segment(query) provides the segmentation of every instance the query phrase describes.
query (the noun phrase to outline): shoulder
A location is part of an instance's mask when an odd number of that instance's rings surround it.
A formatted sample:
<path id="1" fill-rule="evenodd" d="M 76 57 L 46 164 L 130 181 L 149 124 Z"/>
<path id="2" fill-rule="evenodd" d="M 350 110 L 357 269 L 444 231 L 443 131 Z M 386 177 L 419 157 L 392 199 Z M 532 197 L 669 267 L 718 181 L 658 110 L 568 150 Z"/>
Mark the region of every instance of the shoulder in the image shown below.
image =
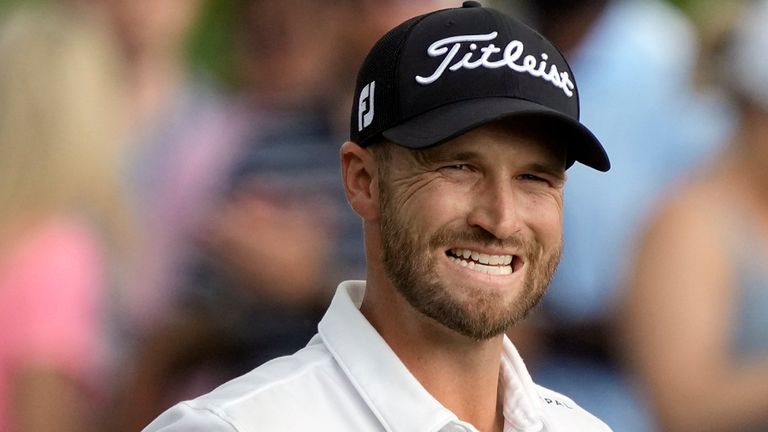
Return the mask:
<path id="1" fill-rule="evenodd" d="M 290 356 L 282 357 L 271 361 L 197 399 L 180 403 L 164 413 L 146 428 L 143 432 L 209 431 L 294 430 L 310 429 L 324 417 L 342 415 L 338 410 L 349 404 L 353 404 L 356 394 L 335 360 L 317 336 L 305 348 Z"/>
<path id="2" fill-rule="evenodd" d="M 100 241 L 95 231 L 84 222 L 73 218 L 60 218 L 37 226 L 20 239 L 15 250 L 8 258 L 0 272 L 8 285 L 24 288 L 24 296 L 37 298 L 32 304 L 48 304 L 55 308 L 73 304 L 71 302 L 98 297 L 103 286 L 104 268 L 104 252 Z"/>
<path id="3" fill-rule="evenodd" d="M 214 409 L 208 407 L 194 406 L 189 402 L 182 402 L 169 409 L 156 419 L 143 430 L 143 432 L 226 432 L 234 432 L 239 430 L 228 421 L 226 416 L 223 416 Z"/>
<path id="4" fill-rule="evenodd" d="M 611 432 L 611 430 L 606 424 L 596 417 L 576 404 L 573 400 L 566 396 L 536 384 L 537 391 L 542 401 L 545 423 L 553 430 L 576 430 L 584 432 Z"/>
<path id="5" fill-rule="evenodd" d="M 723 230 L 722 221 L 729 219 L 729 210 L 727 190 L 718 181 L 696 179 L 670 192 L 651 214 L 645 229 L 639 236 L 639 252 L 654 255 L 661 251 L 678 258 L 719 260 L 723 250 L 719 244 L 722 239 Z"/>
<path id="6" fill-rule="evenodd" d="M 49 266 L 58 266 L 66 268 L 81 262 L 92 262 L 97 261 L 101 251 L 101 246 L 96 233 L 88 224 L 73 217 L 58 217 L 34 225 L 12 236 L 3 246 L 2 250 L 5 261 L 11 261 L 15 264 L 24 263 L 31 261 Z"/>
<path id="7" fill-rule="evenodd" d="M 55 317 L 47 325 L 59 326 L 86 312 L 88 307 L 94 307 L 103 287 L 103 254 L 96 234 L 85 224 L 75 219 L 59 218 L 43 222 L 19 233 L 7 243 L 12 246 L 0 244 L 1 253 L 0 260 L 0 284 L 3 288 L 2 302 L 30 308 L 25 313 L 32 318 L 43 316 Z M 16 313 L 20 313 L 20 309 L 15 309 Z"/>

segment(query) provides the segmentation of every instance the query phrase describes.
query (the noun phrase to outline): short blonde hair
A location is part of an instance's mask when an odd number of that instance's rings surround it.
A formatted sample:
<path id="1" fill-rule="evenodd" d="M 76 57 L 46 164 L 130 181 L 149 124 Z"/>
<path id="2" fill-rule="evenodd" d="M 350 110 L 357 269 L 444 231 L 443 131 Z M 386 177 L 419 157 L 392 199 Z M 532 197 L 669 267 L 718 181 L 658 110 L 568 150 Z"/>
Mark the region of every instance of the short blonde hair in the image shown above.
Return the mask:
<path id="1" fill-rule="evenodd" d="M 106 32 L 93 21 L 82 15 L 49 6 L 19 8 L 11 12 L 0 22 L 0 237 L 17 224 L 39 221 L 57 213 L 84 210 L 94 212 L 110 228 L 114 228 L 124 216 L 121 206 L 120 180 L 122 100 L 120 93 L 117 58 Z"/>

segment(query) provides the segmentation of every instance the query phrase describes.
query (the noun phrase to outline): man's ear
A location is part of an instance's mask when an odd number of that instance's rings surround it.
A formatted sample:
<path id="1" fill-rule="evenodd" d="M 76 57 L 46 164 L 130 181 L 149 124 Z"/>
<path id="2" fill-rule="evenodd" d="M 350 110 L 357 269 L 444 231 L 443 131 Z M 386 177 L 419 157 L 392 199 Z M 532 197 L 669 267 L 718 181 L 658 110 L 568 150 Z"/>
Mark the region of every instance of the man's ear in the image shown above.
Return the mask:
<path id="1" fill-rule="evenodd" d="M 377 164 L 371 152 L 355 143 L 350 141 L 343 143 L 340 152 L 343 182 L 347 199 L 351 206 L 364 220 L 369 221 L 377 219 L 379 215 L 379 200 Z"/>

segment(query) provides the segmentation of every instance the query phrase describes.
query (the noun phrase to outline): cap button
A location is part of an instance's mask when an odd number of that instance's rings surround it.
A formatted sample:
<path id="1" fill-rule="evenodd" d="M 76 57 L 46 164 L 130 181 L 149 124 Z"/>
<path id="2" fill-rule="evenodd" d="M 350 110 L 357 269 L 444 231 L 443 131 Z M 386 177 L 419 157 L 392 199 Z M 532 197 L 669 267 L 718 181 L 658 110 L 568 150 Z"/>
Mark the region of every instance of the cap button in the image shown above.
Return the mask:
<path id="1" fill-rule="evenodd" d="M 482 7 L 482 6 L 478 1 L 466 0 L 468 1 L 464 1 L 462 5 L 463 8 L 478 7 Z"/>

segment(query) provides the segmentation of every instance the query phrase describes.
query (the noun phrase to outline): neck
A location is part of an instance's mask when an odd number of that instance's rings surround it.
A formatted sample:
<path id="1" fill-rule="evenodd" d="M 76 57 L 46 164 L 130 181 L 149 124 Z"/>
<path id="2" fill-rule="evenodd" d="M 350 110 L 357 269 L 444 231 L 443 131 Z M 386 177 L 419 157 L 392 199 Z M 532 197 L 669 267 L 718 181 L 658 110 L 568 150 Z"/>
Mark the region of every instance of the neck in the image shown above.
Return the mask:
<path id="1" fill-rule="evenodd" d="M 387 282 L 377 284 L 376 278 L 369 278 L 361 311 L 381 335 L 413 375 L 432 396 L 461 419 L 472 424 L 481 431 L 501 431 L 503 426 L 502 401 L 500 394 L 500 367 L 503 337 L 499 336 L 489 340 L 478 341 L 456 333 L 413 309 L 401 295 Z"/>
<path id="2" fill-rule="evenodd" d="M 144 55 L 137 55 L 130 59 L 127 75 L 127 83 L 132 96 L 131 105 L 131 114 L 135 124 L 143 125 L 149 120 L 153 119 L 169 107 L 178 88 L 184 80 L 184 73 L 183 62 L 170 55 L 166 56 L 155 55 L 148 53 Z"/>

